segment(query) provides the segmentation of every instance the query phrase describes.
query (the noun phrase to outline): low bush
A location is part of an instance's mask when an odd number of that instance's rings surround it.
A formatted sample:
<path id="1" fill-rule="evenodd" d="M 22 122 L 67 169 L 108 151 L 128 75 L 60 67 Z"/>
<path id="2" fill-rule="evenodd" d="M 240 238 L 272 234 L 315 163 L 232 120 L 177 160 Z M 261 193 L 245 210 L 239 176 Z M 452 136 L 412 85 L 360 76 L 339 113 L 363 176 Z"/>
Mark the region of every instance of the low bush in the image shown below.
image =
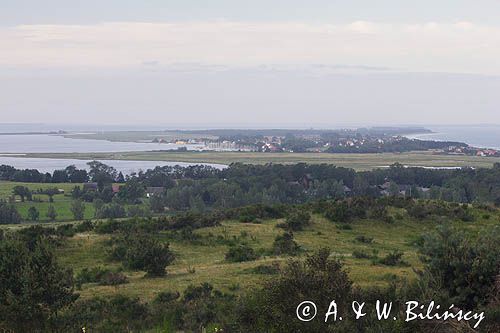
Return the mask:
<path id="1" fill-rule="evenodd" d="M 229 249 L 225 256 L 225 259 L 230 262 L 239 262 L 250 261 L 258 259 L 259 255 L 254 251 L 254 249 L 247 245 L 240 244 L 240 245 L 233 246 L 229 247 Z"/>

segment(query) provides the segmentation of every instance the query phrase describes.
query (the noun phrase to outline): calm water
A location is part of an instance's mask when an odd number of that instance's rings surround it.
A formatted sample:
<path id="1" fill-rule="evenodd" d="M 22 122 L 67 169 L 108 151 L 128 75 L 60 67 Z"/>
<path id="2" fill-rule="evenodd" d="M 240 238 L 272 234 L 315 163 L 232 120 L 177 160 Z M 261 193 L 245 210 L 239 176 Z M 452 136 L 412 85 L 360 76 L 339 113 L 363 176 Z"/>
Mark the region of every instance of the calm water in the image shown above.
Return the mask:
<path id="1" fill-rule="evenodd" d="M 52 172 L 58 169 L 62 169 L 70 165 L 75 165 L 77 168 L 82 169 L 87 168 L 87 160 L 67 159 L 28 158 L 8 156 L 0 156 L 0 164 L 10 165 L 19 169 L 37 169 L 41 172 Z M 157 166 L 171 166 L 178 165 L 182 166 L 199 165 L 208 165 L 220 169 L 227 167 L 225 165 L 217 164 L 195 163 L 174 162 L 162 161 L 137 161 L 115 160 L 100 160 L 101 162 L 114 167 L 120 172 L 125 174 L 129 174 L 143 170 L 151 169 Z"/>
<path id="2" fill-rule="evenodd" d="M 51 172 L 56 169 L 62 169 L 69 165 L 74 165 L 80 168 L 85 168 L 88 161 L 72 159 L 60 159 L 26 158 L 20 156 L 24 153 L 70 153 L 107 152 L 142 151 L 177 148 L 183 145 L 148 143 L 122 142 L 112 142 L 100 140 L 73 139 L 55 135 L 21 135 L 0 135 L 0 154 L 7 154 L 0 157 L 0 164 L 10 165 L 22 169 L 30 168 L 45 172 Z M 197 164 L 191 163 L 156 161 L 136 161 L 114 160 L 101 160 L 102 162 L 112 166 L 118 170 L 126 174 L 159 166 L 170 165 L 180 165 L 185 166 Z M 223 168 L 223 165 L 213 164 L 206 164 L 219 168 Z M 189 148 L 194 148 L 197 146 L 191 145 L 184 145 Z M 15 157 L 18 153 L 20 157 Z"/>
<path id="3" fill-rule="evenodd" d="M 414 135 L 408 137 L 426 140 L 449 141 L 455 141 L 464 142 L 470 145 L 483 148 L 489 148 L 500 149 L 500 125 L 484 125 L 480 126 L 424 126 L 430 129 L 435 133 L 428 134 Z"/>

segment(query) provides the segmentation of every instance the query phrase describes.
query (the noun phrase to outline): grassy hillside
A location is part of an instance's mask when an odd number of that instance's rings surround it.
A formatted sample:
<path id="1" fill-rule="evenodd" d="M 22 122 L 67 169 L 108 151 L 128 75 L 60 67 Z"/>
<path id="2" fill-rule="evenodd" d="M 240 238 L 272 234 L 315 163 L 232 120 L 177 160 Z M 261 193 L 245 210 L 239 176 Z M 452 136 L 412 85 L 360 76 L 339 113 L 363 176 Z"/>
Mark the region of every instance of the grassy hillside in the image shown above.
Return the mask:
<path id="1" fill-rule="evenodd" d="M 158 278 L 146 278 L 143 271 L 124 271 L 130 283 L 117 286 L 102 286 L 95 284 L 84 284 L 80 292 L 82 298 L 119 294 L 150 300 L 161 291 L 183 291 L 188 285 L 209 282 L 219 289 L 238 293 L 261 283 L 272 275 L 259 274 L 251 269 L 263 265 L 282 264 L 291 257 L 266 255 L 266 250 L 270 249 L 276 236 L 284 232 L 275 226 L 283 220 L 264 220 L 261 224 L 243 223 L 231 220 L 224 221 L 220 226 L 194 230 L 195 234 L 201 236 L 197 241 L 180 240 L 173 238 L 171 232 L 161 232 L 154 235 L 159 239 L 170 244 L 177 257 L 173 264 L 167 267 L 167 276 Z M 373 220 L 358 220 L 351 223 L 352 229 L 348 230 L 320 216 L 314 215 L 311 224 L 303 230 L 294 233 L 295 239 L 304 251 L 302 255 L 322 247 L 329 247 L 335 255 L 343 258 L 350 276 L 358 286 L 381 286 L 396 278 L 414 278 L 413 269 L 421 267 L 414 243 L 422 233 L 433 230 L 438 225 L 436 221 L 430 220 L 417 222 L 402 213 L 403 217 L 393 223 Z M 111 236 L 89 232 L 79 234 L 65 240 L 57 250 L 58 258 L 65 266 L 73 268 L 76 274 L 84 268 L 100 266 L 119 270 L 120 264 L 108 260 L 109 247 L 106 242 Z M 235 238 L 248 244 L 264 256 L 254 261 L 236 263 L 226 262 L 225 257 L 228 247 L 224 241 Z M 477 219 L 473 222 L 450 222 L 472 234 L 486 227 L 500 223 L 498 211 L 493 214 L 475 209 L 474 214 Z M 368 254 L 377 253 L 379 259 L 396 250 L 404 252 L 403 259 L 405 265 L 389 266 L 372 263 L 372 259 L 359 259 L 352 256 L 353 251 L 360 251 Z M 364 243 L 358 240 L 359 236 L 373 237 L 372 243 Z"/>

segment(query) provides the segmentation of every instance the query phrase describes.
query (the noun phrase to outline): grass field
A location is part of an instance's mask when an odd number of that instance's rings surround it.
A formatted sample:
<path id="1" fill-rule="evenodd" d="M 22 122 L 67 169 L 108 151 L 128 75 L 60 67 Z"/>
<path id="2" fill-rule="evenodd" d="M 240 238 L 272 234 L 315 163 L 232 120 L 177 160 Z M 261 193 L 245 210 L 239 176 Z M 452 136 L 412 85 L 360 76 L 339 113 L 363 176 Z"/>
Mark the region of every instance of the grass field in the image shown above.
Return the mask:
<path id="1" fill-rule="evenodd" d="M 0 181 L 0 199 L 7 200 L 12 194 L 13 187 L 18 186 L 25 186 L 34 191 L 39 189 L 56 188 L 64 190 L 64 194 L 58 194 L 53 196 L 54 203 L 50 203 L 48 195 L 40 194 L 33 194 L 33 201 L 29 202 L 30 201 L 21 202 L 19 197 L 16 197 L 14 204 L 23 219 L 28 220 L 28 209 L 33 206 L 39 211 L 40 215 L 39 221 L 44 222 L 49 221 L 49 218 L 46 216 L 49 205 L 53 205 L 57 213 L 56 221 L 67 221 L 73 219 L 73 215 L 70 210 L 72 198 L 69 195 L 72 189 L 76 186 L 80 186 L 83 184 L 59 183 L 33 183 L 11 182 Z M 86 208 L 83 216 L 87 219 L 94 218 L 94 208 L 90 203 L 85 203 Z"/>
<path id="2" fill-rule="evenodd" d="M 329 247 L 334 255 L 342 258 L 355 284 L 362 286 L 381 286 L 396 278 L 414 278 L 413 268 L 418 268 L 422 266 L 413 243 L 419 235 L 436 227 L 436 223 L 431 221 L 414 221 L 406 217 L 391 224 L 382 221 L 360 220 L 352 223 L 352 230 L 345 230 L 320 216 L 313 216 L 312 224 L 303 231 L 293 233 L 297 242 L 307 254 L 321 247 Z M 203 245 L 185 241 L 170 241 L 171 246 L 177 257 L 173 265 L 167 267 L 168 275 L 160 278 L 145 278 L 144 272 L 132 271 L 123 271 L 129 279 L 129 283 L 113 287 L 93 284 L 85 284 L 80 292 L 82 298 L 111 295 L 117 293 L 149 300 L 161 291 L 183 291 L 188 285 L 207 282 L 224 291 L 241 292 L 250 287 L 259 285 L 272 275 L 263 275 L 254 273 L 249 270 L 259 265 L 277 263 L 283 264 L 291 257 L 277 256 L 264 256 L 254 261 L 239 263 L 226 262 L 224 256 L 229 246 L 217 244 Z M 109 236 L 90 233 L 77 234 L 57 249 L 57 254 L 63 264 L 77 272 L 86 267 L 105 266 L 118 269 L 119 264 L 107 261 L 107 247 L 105 243 Z M 256 250 L 271 248 L 274 238 L 284 231 L 276 226 L 282 220 L 267 220 L 261 224 L 243 223 L 232 221 L 226 221 L 220 226 L 195 230 L 206 239 L 210 235 L 221 235 L 225 238 L 242 237 Z M 380 257 L 394 250 L 404 251 L 403 259 L 409 266 L 385 266 L 373 263 L 368 259 L 357 259 L 351 256 L 354 250 L 361 250 L 370 253 L 375 249 Z M 482 211 L 476 211 L 476 221 L 467 223 L 463 222 L 451 222 L 471 233 L 476 233 L 488 226 L 498 224 L 499 218 L 498 213 L 494 213 L 489 219 L 484 219 Z M 362 235 L 375 238 L 370 245 L 355 240 L 358 235 Z M 156 236 L 166 242 L 169 241 L 166 233 L 160 233 Z"/>
<path id="3" fill-rule="evenodd" d="M 242 152 L 153 152 L 90 153 L 45 153 L 29 154 L 22 157 L 55 158 L 70 158 L 90 160 L 101 159 L 164 161 L 202 163 L 228 164 L 237 162 L 254 164 L 277 163 L 289 164 L 298 163 L 323 163 L 352 168 L 356 170 L 368 170 L 376 168 L 385 167 L 397 162 L 409 166 L 438 167 L 491 167 L 495 163 L 500 162 L 500 158 L 471 156 L 449 155 L 440 155 L 429 152 L 414 152 L 397 154 L 393 153 L 373 154 L 338 154 L 316 153 L 274 153 Z"/>

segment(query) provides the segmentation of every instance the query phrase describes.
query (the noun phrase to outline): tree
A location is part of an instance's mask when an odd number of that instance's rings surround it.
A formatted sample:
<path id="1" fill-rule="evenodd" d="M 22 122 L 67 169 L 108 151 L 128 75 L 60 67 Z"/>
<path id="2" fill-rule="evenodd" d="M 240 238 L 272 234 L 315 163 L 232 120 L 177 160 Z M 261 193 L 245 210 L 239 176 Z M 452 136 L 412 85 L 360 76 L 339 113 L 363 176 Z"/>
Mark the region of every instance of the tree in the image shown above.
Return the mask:
<path id="1" fill-rule="evenodd" d="M 73 200 L 71 204 L 71 208 L 70 209 L 73 215 L 75 220 L 81 220 L 84 218 L 85 206 L 81 200 Z"/>
<path id="2" fill-rule="evenodd" d="M 165 196 L 161 194 L 153 194 L 150 199 L 150 206 L 152 211 L 156 213 L 160 213 L 164 212 L 165 204 Z"/>
<path id="3" fill-rule="evenodd" d="M 137 203 L 142 196 L 143 198 L 145 191 L 144 186 L 139 182 L 137 178 L 132 178 L 127 181 L 125 185 L 121 186 L 118 193 L 118 197 L 125 202 L 130 203 Z"/>
<path id="4" fill-rule="evenodd" d="M 41 193 L 47 195 L 49 198 L 49 202 L 51 202 L 51 204 L 54 200 L 53 201 L 53 196 L 58 194 L 60 193 L 58 188 L 54 187 L 50 187 L 52 188 L 47 188 L 42 190 Z"/>
<path id="5" fill-rule="evenodd" d="M 52 221 L 54 221 L 56 219 L 57 215 L 57 213 L 54 207 L 55 206 L 49 205 L 47 211 L 46 216 Z"/>
<path id="6" fill-rule="evenodd" d="M 26 197 L 30 202 L 32 199 L 32 192 L 27 187 L 18 185 L 19 186 L 15 186 L 12 191 L 14 195 L 18 195 L 21 199 L 22 202 L 24 202 Z"/>
<path id="7" fill-rule="evenodd" d="M 0 224 L 17 224 L 21 222 L 21 217 L 16 208 L 12 205 L 0 202 Z"/>
<path id="8" fill-rule="evenodd" d="M 117 177 L 117 173 L 116 169 L 103 163 L 96 161 L 92 161 L 87 163 L 90 169 L 89 174 L 90 177 L 93 182 L 97 182 L 100 190 L 104 189 L 104 185 L 113 183 Z"/>
<path id="9" fill-rule="evenodd" d="M 37 221 L 39 218 L 40 214 L 36 207 L 32 206 L 28 209 L 28 216 L 31 221 Z"/>
<path id="10" fill-rule="evenodd" d="M 73 275 L 71 270 L 63 268 L 57 263 L 51 248 L 46 241 L 38 240 L 34 242 L 34 249 L 29 249 L 22 241 L 9 239 L 0 242 L 0 326 L 5 329 L 20 332 L 51 331 L 50 323 L 56 320 L 58 312 L 74 302 L 79 296 L 73 292 Z"/>

